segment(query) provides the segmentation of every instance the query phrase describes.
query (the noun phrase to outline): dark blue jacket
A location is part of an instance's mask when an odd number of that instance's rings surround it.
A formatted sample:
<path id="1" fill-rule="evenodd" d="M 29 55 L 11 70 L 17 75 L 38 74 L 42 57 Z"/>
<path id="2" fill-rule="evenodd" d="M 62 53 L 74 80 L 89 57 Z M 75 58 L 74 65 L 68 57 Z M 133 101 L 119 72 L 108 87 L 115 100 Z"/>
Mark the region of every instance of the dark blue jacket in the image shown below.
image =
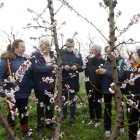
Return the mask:
<path id="1" fill-rule="evenodd" d="M 26 62 L 26 58 L 21 57 L 16 54 L 11 50 L 9 51 L 4 52 L 1 56 L 0 65 L 0 81 L 3 82 L 5 78 L 6 79 L 7 79 L 9 75 L 7 75 L 8 69 L 7 62 L 7 58 L 9 58 L 9 62 L 11 63 L 11 72 L 14 73 L 15 73 L 24 62 L 25 60 Z M 30 72 L 30 68 L 27 70 L 26 70 L 23 78 L 21 82 L 18 82 L 18 85 L 20 89 L 19 91 L 15 92 L 15 99 L 17 99 L 28 98 L 31 92 L 32 86 L 31 76 Z M 6 89 L 8 89 L 8 90 L 12 87 L 14 87 L 14 84 L 10 83 L 7 83 Z M 6 96 L 5 93 L 1 93 L 1 97 L 5 97 Z"/>
<path id="2" fill-rule="evenodd" d="M 73 52 L 69 52 L 65 49 L 63 50 L 62 59 L 61 57 L 63 64 L 63 68 L 65 65 L 69 65 L 70 67 L 74 65 L 78 66 L 77 67 L 77 70 L 76 71 L 71 70 L 67 71 L 68 70 L 63 69 L 62 74 L 62 81 L 63 79 L 62 84 L 62 88 L 65 89 L 66 89 L 65 84 L 66 84 L 70 85 L 70 89 L 74 89 L 76 93 L 77 92 L 79 91 L 79 73 L 76 73 L 77 72 L 75 71 L 81 72 L 84 70 L 82 68 L 83 64 L 82 57 L 80 53 L 77 54 L 81 57 L 77 58 L 76 56 Z M 75 73 L 77 74 L 76 75 L 76 76 L 72 78 L 71 78 L 69 73 Z"/>
<path id="3" fill-rule="evenodd" d="M 106 94 L 113 94 L 109 92 L 109 88 L 112 87 L 109 85 L 113 82 L 112 77 L 111 65 L 111 61 L 108 59 L 107 59 L 103 67 L 103 68 L 107 70 L 105 74 L 103 76 L 101 83 L 101 88 L 105 95 Z M 118 73 L 118 81 L 122 81 L 123 83 L 125 76 L 125 71 L 123 69 L 124 64 L 125 66 L 124 60 L 121 65 L 121 70 L 120 71 L 118 70 L 117 69 Z M 116 61 L 116 65 L 119 66 L 119 60 L 124 58 L 117 58 Z"/>
<path id="4" fill-rule="evenodd" d="M 47 67 L 44 57 L 40 54 L 41 53 L 36 51 L 32 53 L 32 56 L 36 56 L 34 57 L 36 58 L 38 62 L 36 63 L 35 59 L 33 58 L 31 59 L 32 65 L 31 67 L 32 71 L 33 85 L 35 90 L 51 90 L 52 88 L 52 83 L 48 84 L 50 83 L 43 82 L 42 78 L 45 77 L 45 78 L 47 77 L 51 77 L 55 78 L 54 74 L 52 74 L 53 69 L 53 65 L 48 65 Z M 57 60 L 55 56 L 54 57 L 52 50 L 50 53 L 50 57 L 53 58 L 54 58 L 55 62 L 57 62 Z"/>

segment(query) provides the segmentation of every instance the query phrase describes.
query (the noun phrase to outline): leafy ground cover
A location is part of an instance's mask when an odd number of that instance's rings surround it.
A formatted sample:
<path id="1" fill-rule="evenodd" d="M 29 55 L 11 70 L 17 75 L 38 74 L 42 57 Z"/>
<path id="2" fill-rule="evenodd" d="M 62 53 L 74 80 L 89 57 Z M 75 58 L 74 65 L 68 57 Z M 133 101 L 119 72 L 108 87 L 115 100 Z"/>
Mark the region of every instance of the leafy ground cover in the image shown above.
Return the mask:
<path id="1" fill-rule="evenodd" d="M 87 123 L 90 119 L 89 115 L 88 102 L 87 98 L 83 98 L 86 96 L 86 93 L 83 79 L 85 78 L 84 73 L 81 73 L 80 76 L 79 80 L 80 82 L 80 90 L 79 94 L 85 104 L 85 107 L 83 108 L 78 108 L 76 109 L 75 120 L 76 124 L 72 127 L 71 128 L 69 124 L 70 120 L 70 106 L 68 106 L 68 117 L 62 123 L 62 128 L 61 130 L 64 134 L 62 138 L 60 139 L 65 140 L 108 140 L 108 138 L 105 138 L 104 133 L 104 105 L 102 105 L 102 115 L 101 124 L 99 128 L 94 129 L 93 126 L 87 126 Z M 31 108 L 33 109 L 29 110 L 29 128 L 31 128 L 33 129 L 33 133 L 31 135 L 31 140 L 39 140 L 44 138 L 49 139 L 51 139 L 54 134 L 54 131 L 48 129 L 44 129 L 45 131 L 45 137 L 39 137 L 38 133 L 37 132 L 37 128 L 34 127 L 37 126 L 37 115 L 36 106 L 35 102 L 30 99 L 29 100 L 29 105 L 33 107 Z M 18 135 L 21 140 L 22 138 L 22 130 L 21 128 L 19 119 L 17 117 L 15 131 L 16 135 Z M 8 134 L 7 134 L 0 121 L 0 140 L 7 140 L 8 138 Z M 120 135 L 118 138 L 118 140 L 123 140 L 128 139 L 128 127 L 125 127 L 125 131 L 124 133 L 120 133 Z M 6 104 L 1 102 L 1 97 L 0 99 L 1 107 L 4 114 L 7 119 L 7 112 L 8 112 Z M 112 120 L 115 121 L 116 113 L 114 100 L 113 98 L 112 109 Z M 124 104 L 124 119 L 125 125 L 127 122 L 126 110 L 125 108 L 126 104 Z M 81 101 L 78 97 L 77 104 L 81 103 Z M 80 123 L 83 121 L 84 119 L 84 123 Z M 113 128 L 113 123 L 112 125 L 112 130 Z M 56 115 L 56 112 L 53 114 Z M 55 122 L 54 125 L 56 124 Z"/>

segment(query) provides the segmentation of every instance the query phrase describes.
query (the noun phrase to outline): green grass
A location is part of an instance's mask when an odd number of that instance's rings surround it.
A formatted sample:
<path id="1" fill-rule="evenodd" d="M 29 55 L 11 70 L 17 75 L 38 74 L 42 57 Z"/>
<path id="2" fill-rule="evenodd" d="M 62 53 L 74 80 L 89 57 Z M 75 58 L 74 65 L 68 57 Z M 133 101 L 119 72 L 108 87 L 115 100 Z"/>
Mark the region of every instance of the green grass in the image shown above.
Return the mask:
<path id="1" fill-rule="evenodd" d="M 83 99 L 83 100 L 85 104 L 85 108 L 78 108 L 76 109 L 75 120 L 76 124 L 72 127 L 69 126 L 70 119 L 70 106 L 68 106 L 68 116 L 66 120 L 62 122 L 62 126 L 61 132 L 64 132 L 64 136 L 60 139 L 65 140 L 105 140 L 103 139 L 108 140 L 107 138 L 104 138 L 104 128 L 103 124 L 104 120 L 104 106 L 102 106 L 102 116 L 101 125 L 99 128 L 95 129 L 93 129 L 93 126 L 91 126 L 87 127 L 87 123 L 90 119 L 89 114 L 88 103 L 87 98 Z M 32 107 L 32 108 L 29 112 L 29 128 L 31 128 L 33 129 L 33 133 L 31 135 L 31 140 L 36 140 L 43 139 L 37 135 L 37 129 L 34 127 L 37 125 L 37 121 L 36 106 L 35 102 L 29 99 L 29 105 L 33 106 Z M 83 79 L 85 78 L 84 73 L 81 73 L 79 79 L 81 88 L 80 89 L 80 97 L 82 97 L 82 98 L 86 96 L 86 93 Z M 0 122 L 0 140 L 6 140 L 8 139 L 8 135 Z M 15 132 L 21 140 L 22 131 L 19 120 L 17 117 L 16 123 Z M 128 139 L 128 127 L 125 127 L 125 133 L 121 133 L 121 134 L 118 138 L 118 140 L 121 140 Z M 47 129 L 45 129 L 45 137 L 42 138 L 50 139 L 54 135 L 54 131 Z M 115 107 L 115 103 L 112 103 L 112 118 L 114 122 L 116 115 Z M 2 108 L 2 110 L 6 117 L 7 117 L 7 113 L 8 111 L 6 106 L 3 102 L 1 106 Z M 127 123 L 126 110 L 124 110 L 125 120 L 125 124 Z M 79 98 L 77 101 L 77 105 L 78 104 L 81 102 Z M 81 121 L 83 120 L 86 122 L 82 124 Z M 0 104 L 1 102 L 1 97 L 0 99 Z M 111 129 L 113 129 L 113 124 L 112 127 Z M 56 111 L 55 114 L 53 115 L 56 115 Z M 56 124 L 55 122 L 54 126 Z"/>

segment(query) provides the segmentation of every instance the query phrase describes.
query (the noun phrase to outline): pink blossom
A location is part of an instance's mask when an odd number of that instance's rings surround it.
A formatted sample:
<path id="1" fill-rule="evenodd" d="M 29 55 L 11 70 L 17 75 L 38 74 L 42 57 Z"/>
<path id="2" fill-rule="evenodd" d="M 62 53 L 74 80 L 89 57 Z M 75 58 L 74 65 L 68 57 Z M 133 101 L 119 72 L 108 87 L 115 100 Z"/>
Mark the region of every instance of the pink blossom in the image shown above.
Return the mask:
<path id="1" fill-rule="evenodd" d="M 84 120 L 81 122 L 84 123 Z"/>
<path id="2" fill-rule="evenodd" d="M 121 101 L 122 105 L 124 105 L 124 103 L 125 102 Z"/>
<path id="3" fill-rule="evenodd" d="M 56 105 L 55 107 L 55 109 L 56 111 L 61 112 L 61 108 L 57 106 L 59 105 Z"/>
<path id="4" fill-rule="evenodd" d="M 125 60 L 125 63 L 132 63 L 134 62 L 130 59 L 132 58 L 129 58 Z"/>
<path id="5" fill-rule="evenodd" d="M 140 140 L 140 131 L 138 129 L 137 136 L 137 140 Z"/>
<path id="6" fill-rule="evenodd" d="M 113 50 L 115 51 L 110 53 L 116 58 L 119 57 L 119 54 L 117 50 Z"/>
<path id="7" fill-rule="evenodd" d="M 104 101 L 103 97 L 102 99 L 98 100 L 99 103 L 103 103 Z"/>
<path id="8" fill-rule="evenodd" d="M 117 13 L 118 16 L 121 16 L 122 14 L 123 13 L 119 10 Z"/>
<path id="9" fill-rule="evenodd" d="M 28 8 L 27 11 L 29 11 L 31 13 L 34 11 Z"/>
<path id="10" fill-rule="evenodd" d="M 78 32 L 75 32 L 74 35 L 78 35 Z"/>
<path id="11" fill-rule="evenodd" d="M 1 3 L 0 6 L 0 10 L 4 5 L 4 3 Z"/>
<path id="12" fill-rule="evenodd" d="M 25 117 L 24 116 L 23 112 L 21 115 L 21 118 Z"/>
<path id="13" fill-rule="evenodd" d="M 43 102 L 41 102 L 40 105 L 40 107 L 44 107 Z"/>
<path id="14" fill-rule="evenodd" d="M 28 132 L 29 137 L 32 133 L 33 132 Z"/>
<path id="15" fill-rule="evenodd" d="M 130 113 L 130 108 L 126 109 L 128 110 L 128 113 Z"/>
<path id="16" fill-rule="evenodd" d="M 25 116 L 28 116 L 29 114 L 29 112 L 27 112 L 26 111 Z"/>
<path id="17" fill-rule="evenodd" d="M 64 25 L 66 24 L 66 21 L 65 21 L 61 24 Z"/>
<path id="18" fill-rule="evenodd" d="M 62 39 L 64 36 L 65 35 L 61 33 L 60 35 Z"/>
<path id="19" fill-rule="evenodd" d="M 47 32 L 47 30 L 49 29 L 45 28 L 45 32 Z"/>
<path id="20" fill-rule="evenodd" d="M 85 78 L 87 79 L 84 79 L 85 82 L 89 81 L 89 77 Z"/>
<path id="21" fill-rule="evenodd" d="M 54 103 L 55 102 L 54 98 L 51 98 L 50 101 L 50 103 Z"/>
<path id="22" fill-rule="evenodd" d="M 130 38 L 129 40 L 132 42 L 134 42 L 134 39 Z"/>
<path id="23" fill-rule="evenodd" d="M 117 70 L 118 68 L 120 72 L 121 69 L 120 66 L 117 66 Z"/>
<path id="24" fill-rule="evenodd" d="M 111 88 L 109 88 L 109 90 L 111 93 L 115 93 L 115 91 Z"/>
<path id="25" fill-rule="evenodd" d="M 134 102 L 130 99 L 127 101 L 127 104 L 133 105 Z"/>
<path id="26" fill-rule="evenodd" d="M 66 99 L 64 95 L 62 97 L 63 102 L 64 100 L 65 102 L 65 98 Z"/>
<path id="27" fill-rule="evenodd" d="M 70 87 L 70 85 L 66 84 L 65 85 L 65 86 L 68 90 Z"/>
<path id="28" fill-rule="evenodd" d="M 126 88 L 126 84 L 124 82 L 121 87 L 121 88 L 125 89 Z"/>
<path id="29" fill-rule="evenodd" d="M 73 90 L 75 89 L 73 89 L 68 90 L 72 93 L 76 92 Z"/>
<path id="30" fill-rule="evenodd" d="M 134 24 L 137 24 L 139 21 L 139 19 L 134 19 Z"/>
<path id="31" fill-rule="evenodd" d="M 102 6 L 103 8 L 103 3 L 101 2 L 99 2 L 100 9 Z"/>
<path id="32" fill-rule="evenodd" d="M 50 106 L 48 106 L 47 109 L 50 110 Z"/>

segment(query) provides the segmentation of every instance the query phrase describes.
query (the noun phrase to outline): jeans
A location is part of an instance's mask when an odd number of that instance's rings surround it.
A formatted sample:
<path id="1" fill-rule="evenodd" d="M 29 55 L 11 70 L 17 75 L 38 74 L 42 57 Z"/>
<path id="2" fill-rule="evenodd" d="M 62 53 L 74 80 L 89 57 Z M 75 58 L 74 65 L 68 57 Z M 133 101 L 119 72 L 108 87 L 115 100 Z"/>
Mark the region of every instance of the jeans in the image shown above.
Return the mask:
<path id="1" fill-rule="evenodd" d="M 69 91 L 70 101 L 72 101 L 72 104 L 70 104 L 70 119 L 75 119 L 75 114 L 76 108 L 75 104 L 76 106 L 76 101 L 73 101 L 74 98 L 76 94 L 74 91 L 74 93 L 70 93 Z M 66 98 L 64 102 L 63 100 L 62 108 L 63 106 L 63 116 L 66 117 L 67 115 L 67 104 L 65 105 L 63 104 L 67 101 L 68 97 L 68 90 L 64 90 L 63 93 L 63 94 L 65 97 Z"/>

